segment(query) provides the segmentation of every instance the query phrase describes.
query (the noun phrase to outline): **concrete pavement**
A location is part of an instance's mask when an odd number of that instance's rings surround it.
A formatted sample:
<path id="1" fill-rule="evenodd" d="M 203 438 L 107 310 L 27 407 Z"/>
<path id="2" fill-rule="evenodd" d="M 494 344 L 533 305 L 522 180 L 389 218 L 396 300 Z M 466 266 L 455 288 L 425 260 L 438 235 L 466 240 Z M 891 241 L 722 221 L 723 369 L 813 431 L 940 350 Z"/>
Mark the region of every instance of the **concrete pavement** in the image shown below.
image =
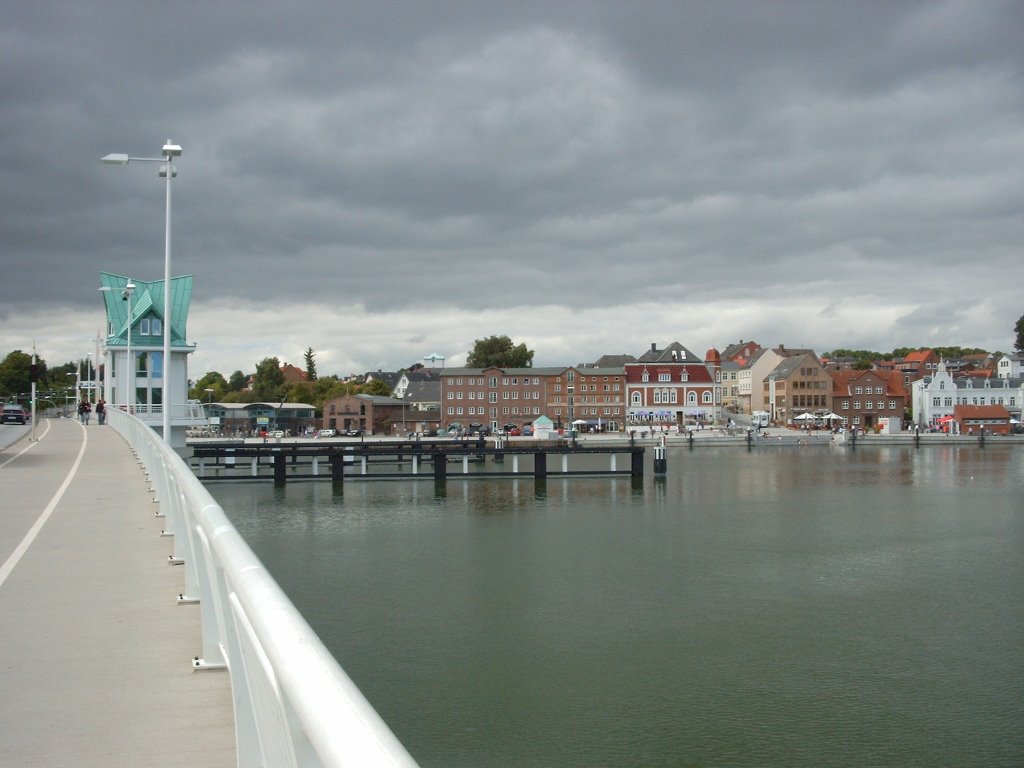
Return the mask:
<path id="1" fill-rule="evenodd" d="M 226 671 L 193 672 L 191 659 L 201 651 L 198 605 L 178 605 L 175 598 L 184 588 L 182 569 L 166 565 L 174 539 L 160 536 L 163 518 L 157 518 L 145 476 L 125 441 L 108 426 L 83 426 L 73 419 L 39 420 L 34 443 L 25 436 L 0 451 L 0 766 L 179 766 L 219 768 L 236 765 L 230 680 Z"/>

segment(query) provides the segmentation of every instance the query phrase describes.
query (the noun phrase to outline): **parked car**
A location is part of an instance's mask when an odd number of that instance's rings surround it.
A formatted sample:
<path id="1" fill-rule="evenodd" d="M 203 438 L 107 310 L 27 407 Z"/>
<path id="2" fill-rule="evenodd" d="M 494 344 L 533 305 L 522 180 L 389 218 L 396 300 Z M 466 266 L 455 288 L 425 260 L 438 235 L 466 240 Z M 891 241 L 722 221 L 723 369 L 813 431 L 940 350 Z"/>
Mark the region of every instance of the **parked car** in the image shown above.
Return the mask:
<path id="1" fill-rule="evenodd" d="M 352 437 L 357 437 L 362 436 L 365 432 L 365 430 L 360 428 L 353 428 L 355 429 L 350 429 L 346 432 L 347 436 Z"/>
<path id="2" fill-rule="evenodd" d="M 0 415 L 0 422 L 5 423 L 10 423 L 27 424 L 29 419 L 28 413 L 21 405 L 10 403 L 3 405 L 2 415 Z"/>
<path id="3" fill-rule="evenodd" d="M 324 438 L 335 437 L 337 434 L 336 430 L 332 429 L 322 429 L 319 433 L 319 437 Z"/>

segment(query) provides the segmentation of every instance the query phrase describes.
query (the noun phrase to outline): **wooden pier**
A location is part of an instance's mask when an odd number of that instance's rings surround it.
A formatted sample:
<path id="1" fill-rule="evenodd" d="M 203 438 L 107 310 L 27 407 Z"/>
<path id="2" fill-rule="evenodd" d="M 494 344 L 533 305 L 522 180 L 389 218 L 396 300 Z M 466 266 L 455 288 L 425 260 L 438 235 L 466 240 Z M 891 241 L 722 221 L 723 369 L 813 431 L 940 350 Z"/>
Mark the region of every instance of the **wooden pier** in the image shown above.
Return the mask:
<path id="1" fill-rule="evenodd" d="M 637 445 L 584 445 L 564 442 L 516 443 L 473 441 L 411 441 L 349 442 L 299 441 L 286 443 L 213 443 L 192 445 L 191 465 L 200 481 L 249 480 L 270 480 L 279 485 L 295 480 L 330 480 L 337 485 L 351 481 L 401 479 L 432 479 L 443 484 L 449 477 L 463 479 L 532 477 L 541 480 L 551 477 L 588 476 L 618 476 L 643 477 L 645 448 Z M 607 467 L 597 467 L 594 457 L 608 457 Z"/>

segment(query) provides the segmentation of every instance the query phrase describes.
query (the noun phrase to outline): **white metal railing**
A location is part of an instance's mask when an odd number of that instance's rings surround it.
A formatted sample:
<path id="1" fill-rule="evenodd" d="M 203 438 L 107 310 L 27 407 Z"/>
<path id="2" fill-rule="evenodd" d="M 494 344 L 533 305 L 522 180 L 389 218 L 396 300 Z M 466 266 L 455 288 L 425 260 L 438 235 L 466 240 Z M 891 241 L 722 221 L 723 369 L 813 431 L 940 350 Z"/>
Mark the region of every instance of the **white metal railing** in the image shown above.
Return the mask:
<path id="1" fill-rule="evenodd" d="M 184 561 L 186 590 L 180 597 L 181 602 L 199 601 L 202 625 L 202 655 L 194 660 L 195 669 L 227 668 L 230 674 L 234 706 L 238 766 L 416 766 L 415 762 L 328 650 L 238 533 L 220 507 L 179 456 L 143 421 L 123 411 L 111 408 L 109 423 L 125 438 L 148 473 L 165 518 L 165 533 L 174 534 L 175 550 L 172 561 Z"/>
<path id="2" fill-rule="evenodd" d="M 204 408 L 201 402 L 197 400 L 189 400 L 185 403 L 180 405 L 172 405 L 171 417 L 174 424 L 179 426 L 183 423 L 190 425 L 204 425 L 208 423 Z M 153 404 L 137 403 L 132 405 L 122 404 L 113 404 L 109 406 L 110 411 L 117 410 L 128 412 L 146 421 L 158 421 L 162 423 L 163 408 L 162 404 Z"/>

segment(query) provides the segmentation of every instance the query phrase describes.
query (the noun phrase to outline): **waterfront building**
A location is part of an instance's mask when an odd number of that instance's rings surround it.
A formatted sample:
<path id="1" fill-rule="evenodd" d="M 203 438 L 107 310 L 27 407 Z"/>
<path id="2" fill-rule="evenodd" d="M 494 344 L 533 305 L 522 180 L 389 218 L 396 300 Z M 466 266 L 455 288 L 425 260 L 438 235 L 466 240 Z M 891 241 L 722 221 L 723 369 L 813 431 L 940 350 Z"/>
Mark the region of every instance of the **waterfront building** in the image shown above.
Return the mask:
<path id="1" fill-rule="evenodd" d="M 721 363 L 719 353 L 713 348 L 709 350 L 704 361 L 676 341 L 661 350 L 655 344 L 634 363 L 629 363 L 624 366 L 627 402 L 626 421 L 628 426 L 641 426 L 682 427 L 689 424 L 709 424 L 721 418 Z"/>
<path id="2" fill-rule="evenodd" d="M 934 374 L 914 382 L 911 392 L 914 423 L 923 428 L 936 425 L 943 419 L 954 416 L 954 410 L 957 405 L 997 405 L 1005 407 L 1011 417 L 1022 421 L 1021 411 L 1024 400 L 1024 377 L 1004 378 L 976 378 L 967 376 L 955 378 L 948 370 L 944 362 L 940 362 Z"/>
<path id="3" fill-rule="evenodd" d="M 786 357 L 765 377 L 762 388 L 767 410 L 772 421 L 787 422 L 805 413 L 826 413 L 831 405 L 832 379 L 825 367 L 813 352 L 806 351 Z"/>
<path id="4" fill-rule="evenodd" d="M 448 368 L 441 372 L 441 413 L 443 426 L 479 424 L 495 429 L 511 424 L 520 429 L 535 422 L 538 417 L 546 414 L 558 429 L 565 429 L 577 421 L 583 422 L 577 425 L 608 431 L 620 430 L 623 421 L 625 390 L 622 368 L 573 367 L 516 368 Z"/>
<path id="5" fill-rule="evenodd" d="M 218 402 L 205 405 L 211 431 L 225 435 L 248 435 L 280 430 L 290 435 L 300 435 L 317 425 L 314 406 L 309 404 L 288 402 L 223 403 Z"/>
<path id="6" fill-rule="evenodd" d="M 101 271 L 100 281 L 106 316 L 106 330 L 101 351 L 104 358 L 103 397 L 109 406 L 129 410 L 158 432 L 163 432 L 164 404 L 171 403 L 169 444 L 177 448 L 184 448 L 187 429 L 206 425 L 206 417 L 200 402 L 188 400 L 187 358 L 196 348 L 187 341 L 187 320 L 190 303 L 193 277 L 189 275 L 173 278 L 170 285 L 172 318 L 164 318 L 164 281 L 142 281 Z M 171 332 L 170 361 L 163 360 L 164 323 L 169 323 Z"/>
<path id="7" fill-rule="evenodd" d="M 873 369 L 868 370 L 840 369 L 831 371 L 832 387 L 830 410 L 843 418 L 842 425 L 865 429 L 871 429 L 887 418 L 897 418 L 901 424 L 904 420 L 908 397 L 903 382 L 903 372 L 896 370 Z"/>
<path id="8" fill-rule="evenodd" d="M 326 400 L 323 407 L 322 428 L 335 429 L 341 433 L 362 430 L 367 434 L 390 434 L 400 430 L 405 417 L 406 431 L 426 431 L 427 427 L 422 430 L 415 430 L 408 428 L 411 411 L 405 401 L 388 396 L 381 396 L 365 394 L 353 394 Z"/>

